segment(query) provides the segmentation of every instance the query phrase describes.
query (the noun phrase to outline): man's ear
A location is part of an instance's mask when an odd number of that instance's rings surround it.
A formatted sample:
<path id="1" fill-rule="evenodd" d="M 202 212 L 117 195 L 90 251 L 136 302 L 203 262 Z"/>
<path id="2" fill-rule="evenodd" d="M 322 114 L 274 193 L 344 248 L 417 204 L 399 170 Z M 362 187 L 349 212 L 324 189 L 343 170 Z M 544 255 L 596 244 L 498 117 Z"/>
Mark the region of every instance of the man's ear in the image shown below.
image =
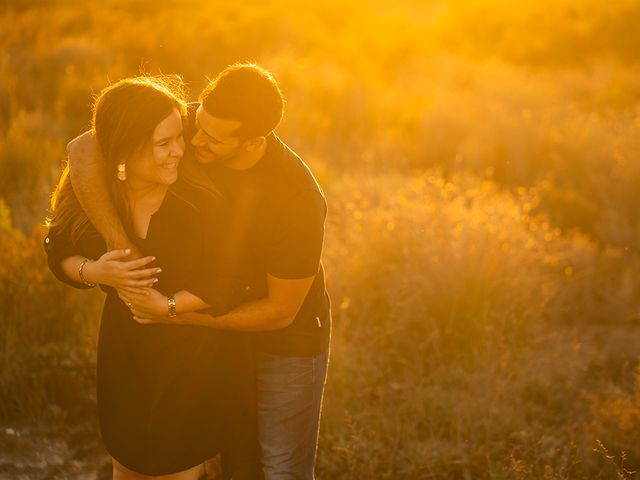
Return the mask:
<path id="1" fill-rule="evenodd" d="M 247 151 L 252 152 L 256 151 L 262 147 L 266 142 L 266 137 L 264 136 L 259 136 L 245 141 L 245 147 Z"/>

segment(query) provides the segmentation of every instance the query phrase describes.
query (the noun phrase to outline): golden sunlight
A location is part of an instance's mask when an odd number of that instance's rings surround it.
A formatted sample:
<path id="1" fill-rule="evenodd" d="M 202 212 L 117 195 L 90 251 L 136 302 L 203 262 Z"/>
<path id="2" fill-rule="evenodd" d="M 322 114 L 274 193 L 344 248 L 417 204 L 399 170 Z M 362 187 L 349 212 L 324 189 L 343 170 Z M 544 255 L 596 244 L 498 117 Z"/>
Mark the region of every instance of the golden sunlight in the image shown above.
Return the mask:
<path id="1" fill-rule="evenodd" d="M 252 342 L 285 357 L 315 358 L 320 353 L 304 343 L 330 331 L 320 274 L 331 297 L 331 355 L 322 402 L 315 474 L 318 479 L 633 479 L 640 468 L 640 187 L 640 1 L 544 0 L 464 0 L 211 2 L 159 0 L 5 1 L 0 9 L 0 478 L 112 478 L 112 456 L 125 466 L 129 451 L 119 452 L 104 419 L 100 341 L 145 323 L 134 294 L 113 289 L 102 269 L 105 249 L 84 253 L 73 236 L 54 252 L 55 228 L 66 220 L 47 209 L 67 156 L 67 143 L 93 127 L 97 163 L 114 178 L 99 177 L 77 189 L 73 169 L 65 188 L 79 234 L 94 226 L 111 248 L 127 246 L 159 260 L 131 267 L 131 279 L 157 274 L 161 281 L 149 285 L 170 316 L 204 329 L 189 342 L 240 329 Z M 272 73 L 285 99 L 283 121 L 263 130 L 252 126 L 267 101 L 246 106 L 252 121 L 230 112 L 246 95 L 210 83 L 223 69 L 237 62 L 254 62 Z M 171 100 L 169 110 L 152 118 L 154 101 L 125 96 L 92 125 L 92 104 L 107 87 L 128 76 L 178 75 L 184 82 L 185 97 L 172 85 L 151 87 Z M 300 166 L 261 177 L 254 172 L 267 169 L 276 137 L 296 153 L 313 173 L 299 186 Z M 153 222 L 152 214 L 179 198 L 188 206 L 158 230 L 161 241 L 183 234 L 165 256 L 155 253 Z M 181 178 L 196 174 L 225 200 L 190 224 L 204 194 L 182 189 Z M 105 310 L 122 308 L 131 318 L 111 332 L 99 316 L 106 298 Z M 266 428 L 260 433 L 233 428 L 254 446 L 258 471 L 269 471 L 265 453 L 256 453 Z M 118 226 L 137 243 L 111 241 L 100 228 L 101 218 Z M 179 394 L 189 398 L 188 375 L 164 354 L 154 357 L 186 385 Z M 213 285 L 239 302 L 225 310 L 206 295 Z M 104 210 L 93 218 L 85 198 L 102 194 Z M 187 264 L 198 267 L 193 271 L 171 284 L 168 273 Z M 106 285 L 103 290 L 75 290 L 57 281 L 48 269 L 74 286 Z M 209 464 L 186 478 L 221 478 Z M 212 365 L 247 346 L 227 343 L 224 357 L 208 357 Z M 187 341 L 180 328 L 171 324 L 166 342 Z M 128 407 L 159 387 L 149 383 Z M 182 469 L 203 463 L 180 457 Z M 105 126 L 118 117 L 112 138 Z M 195 402 L 210 391 L 194 390 Z M 188 344 L 189 354 L 207 350 Z M 231 392 L 237 384 L 218 383 Z"/>

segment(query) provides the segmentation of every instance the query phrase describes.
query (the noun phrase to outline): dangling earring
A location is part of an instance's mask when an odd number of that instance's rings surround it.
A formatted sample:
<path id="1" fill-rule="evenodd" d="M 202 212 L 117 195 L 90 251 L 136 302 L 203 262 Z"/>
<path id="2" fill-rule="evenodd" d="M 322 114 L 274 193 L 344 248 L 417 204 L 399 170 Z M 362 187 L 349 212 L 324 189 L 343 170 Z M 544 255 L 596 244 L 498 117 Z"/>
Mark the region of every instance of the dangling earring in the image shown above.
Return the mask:
<path id="1" fill-rule="evenodd" d="M 117 174 L 117 178 L 121 181 L 125 181 L 127 177 L 126 172 L 126 168 L 125 163 L 122 163 L 117 165 L 117 170 L 118 170 Z"/>

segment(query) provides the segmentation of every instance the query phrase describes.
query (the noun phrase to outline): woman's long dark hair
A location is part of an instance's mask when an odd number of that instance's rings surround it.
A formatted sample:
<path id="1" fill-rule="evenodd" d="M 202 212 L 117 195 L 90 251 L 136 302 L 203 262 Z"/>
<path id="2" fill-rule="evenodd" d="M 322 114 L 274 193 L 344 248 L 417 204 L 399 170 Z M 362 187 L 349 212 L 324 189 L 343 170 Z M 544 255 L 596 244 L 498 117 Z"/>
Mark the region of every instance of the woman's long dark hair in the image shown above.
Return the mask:
<path id="1" fill-rule="evenodd" d="M 144 76 L 124 79 L 103 89 L 96 99 L 93 108 L 92 130 L 96 137 L 105 166 L 108 189 L 120 218 L 126 228 L 130 226 L 130 211 L 124 182 L 117 179 L 117 164 L 124 163 L 150 144 L 156 126 L 176 109 L 185 117 L 187 108 L 184 98 L 184 85 L 178 76 Z M 73 190 L 69 177 L 69 167 L 67 163 L 51 199 L 50 215 L 47 222 L 51 226 L 62 229 L 69 228 L 74 242 L 85 232 L 90 223 Z"/>

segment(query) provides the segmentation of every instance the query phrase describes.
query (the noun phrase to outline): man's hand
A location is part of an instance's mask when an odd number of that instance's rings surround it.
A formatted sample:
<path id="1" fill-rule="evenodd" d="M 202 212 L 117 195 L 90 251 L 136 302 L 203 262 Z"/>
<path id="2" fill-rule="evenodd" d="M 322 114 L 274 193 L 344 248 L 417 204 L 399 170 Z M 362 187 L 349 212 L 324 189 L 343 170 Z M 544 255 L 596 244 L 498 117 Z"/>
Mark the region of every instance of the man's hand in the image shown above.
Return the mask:
<path id="1" fill-rule="evenodd" d="M 189 317 L 183 312 L 192 312 L 203 309 L 209 308 L 209 305 L 199 297 L 186 290 L 182 290 L 174 294 L 176 302 L 176 308 L 179 313 L 184 313 L 173 317 L 169 317 L 168 298 L 155 289 L 147 288 L 143 294 L 131 294 L 127 292 L 119 292 L 120 298 L 125 302 L 132 312 L 134 318 L 138 323 L 145 324 L 157 323 L 188 324 Z"/>
<path id="2" fill-rule="evenodd" d="M 183 321 L 183 317 L 187 319 L 189 314 L 179 314 L 173 317 L 169 317 L 168 315 L 159 316 L 155 316 L 147 314 L 143 314 L 139 312 L 132 309 L 133 317 L 136 322 L 143 325 L 160 324 L 187 324 L 190 322 Z"/>
<path id="3" fill-rule="evenodd" d="M 133 292 L 126 290 L 119 289 L 118 294 L 121 299 L 129 308 L 134 316 L 151 320 L 164 318 L 169 319 L 168 314 L 168 306 L 167 297 L 156 290 L 152 288 L 146 288 L 141 292 Z"/>

